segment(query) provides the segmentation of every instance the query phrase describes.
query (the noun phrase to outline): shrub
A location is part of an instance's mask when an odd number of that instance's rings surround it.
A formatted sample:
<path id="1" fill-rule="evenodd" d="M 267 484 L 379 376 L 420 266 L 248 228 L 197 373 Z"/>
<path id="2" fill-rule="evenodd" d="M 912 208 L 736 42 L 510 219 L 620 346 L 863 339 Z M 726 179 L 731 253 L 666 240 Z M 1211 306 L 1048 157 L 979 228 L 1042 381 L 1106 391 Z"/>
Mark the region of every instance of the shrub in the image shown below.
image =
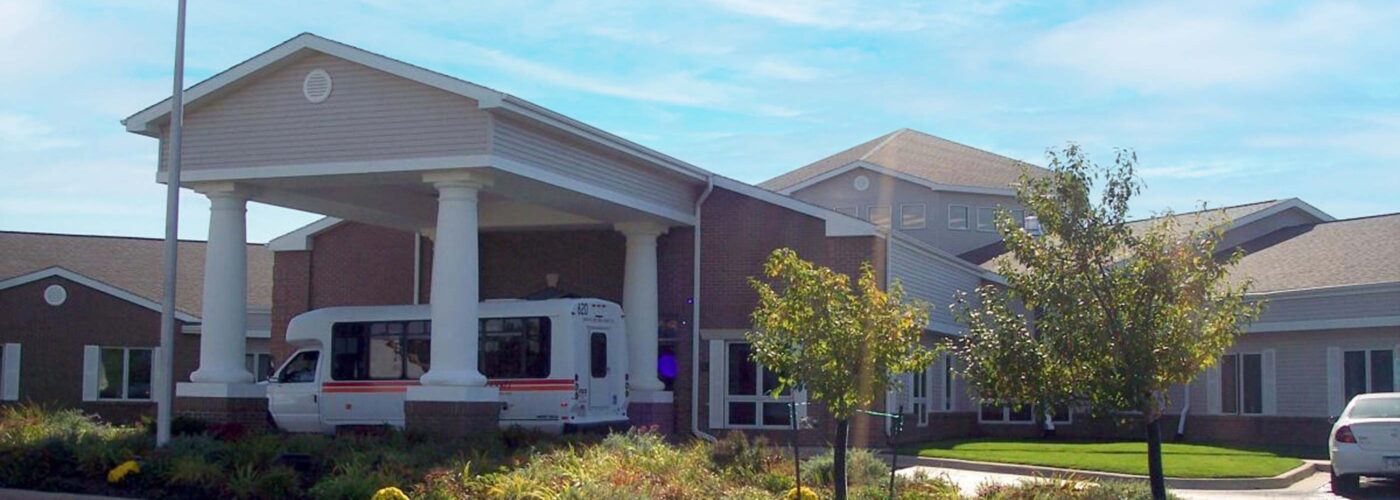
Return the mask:
<path id="1" fill-rule="evenodd" d="M 782 454 L 771 446 L 768 439 L 762 435 L 751 440 L 743 433 L 739 431 L 731 431 L 711 446 L 710 456 L 715 465 L 723 469 L 728 469 L 743 473 L 752 473 L 766 471 L 771 463 L 781 459 Z"/>
<path id="2" fill-rule="evenodd" d="M 1111 481 L 1100 483 L 1080 481 L 1072 477 L 1059 477 L 1025 481 L 1014 485 L 987 483 L 979 485 L 976 498 L 992 500 L 1031 500 L 1054 499 L 1087 500 L 1148 500 L 1152 498 L 1150 488 L 1146 482 L 1117 482 Z M 1173 495 L 1169 494 L 1169 498 L 1178 498 Z"/>
<path id="3" fill-rule="evenodd" d="M 847 477 L 849 486 L 854 487 L 872 484 L 886 484 L 890 472 L 889 467 L 880 459 L 868 450 L 860 449 L 850 449 L 847 454 Z M 819 484 L 830 487 L 834 484 L 834 457 L 832 451 L 828 451 L 822 454 L 808 459 L 802 463 L 802 474 L 804 481 L 811 480 Z"/>

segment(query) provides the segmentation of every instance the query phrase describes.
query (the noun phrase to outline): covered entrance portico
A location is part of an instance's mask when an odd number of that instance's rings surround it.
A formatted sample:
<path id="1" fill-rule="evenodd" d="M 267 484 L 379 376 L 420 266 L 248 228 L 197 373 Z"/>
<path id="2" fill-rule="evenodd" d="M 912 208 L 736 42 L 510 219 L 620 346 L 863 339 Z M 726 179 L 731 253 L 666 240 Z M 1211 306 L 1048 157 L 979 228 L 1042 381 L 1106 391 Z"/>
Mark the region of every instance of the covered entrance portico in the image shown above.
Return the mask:
<path id="1" fill-rule="evenodd" d="M 210 198 L 211 206 L 199 369 L 177 387 L 177 409 L 215 419 L 260 421 L 265 398 L 244 365 L 246 202 L 256 201 L 424 235 L 432 244 L 430 274 L 426 279 L 432 318 L 430 368 L 407 394 L 408 426 L 446 434 L 461 433 L 495 419 L 500 397 L 478 368 L 478 310 L 482 292 L 481 232 L 486 231 L 546 231 L 613 230 L 625 237 L 622 296 L 628 342 L 630 400 L 636 406 L 656 405 L 667 410 L 639 408 L 638 415 L 666 415 L 673 399 L 657 376 L 658 278 L 658 238 L 672 230 L 696 225 L 695 205 L 711 180 L 707 172 L 508 95 L 305 33 L 189 89 L 186 100 L 182 183 Z M 166 141 L 169 104 L 165 101 L 126 119 L 127 130 Z"/>

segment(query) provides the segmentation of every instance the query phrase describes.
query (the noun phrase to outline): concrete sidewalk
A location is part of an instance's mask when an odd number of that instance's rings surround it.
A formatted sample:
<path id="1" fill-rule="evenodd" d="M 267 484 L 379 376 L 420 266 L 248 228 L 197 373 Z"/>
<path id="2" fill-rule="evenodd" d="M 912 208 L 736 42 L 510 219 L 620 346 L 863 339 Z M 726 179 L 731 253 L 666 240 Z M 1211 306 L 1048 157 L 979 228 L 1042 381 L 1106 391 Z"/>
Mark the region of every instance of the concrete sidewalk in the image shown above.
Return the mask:
<path id="1" fill-rule="evenodd" d="M 1194 490 L 1170 489 L 1173 495 L 1186 500 L 1229 499 L 1343 499 L 1330 493 L 1329 474 L 1318 472 L 1285 488 L 1258 490 Z M 1012 485 L 1024 481 L 1030 481 L 1040 479 L 1033 476 L 924 466 L 901 467 L 898 474 L 908 477 L 920 472 L 932 477 L 944 477 L 956 484 L 964 495 L 975 495 L 979 486 L 986 483 Z M 1400 482 L 1383 480 L 1364 480 L 1357 494 L 1349 497 L 1353 499 L 1400 499 Z"/>
<path id="2" fill-rule="evenodd" d="M 70 493 L 57 493 L 26 490 L 8 489 L 0 488 L 0 499 L 11 500 L 123 500 L 118 497 L 110 497 L 74 494 Z"/>

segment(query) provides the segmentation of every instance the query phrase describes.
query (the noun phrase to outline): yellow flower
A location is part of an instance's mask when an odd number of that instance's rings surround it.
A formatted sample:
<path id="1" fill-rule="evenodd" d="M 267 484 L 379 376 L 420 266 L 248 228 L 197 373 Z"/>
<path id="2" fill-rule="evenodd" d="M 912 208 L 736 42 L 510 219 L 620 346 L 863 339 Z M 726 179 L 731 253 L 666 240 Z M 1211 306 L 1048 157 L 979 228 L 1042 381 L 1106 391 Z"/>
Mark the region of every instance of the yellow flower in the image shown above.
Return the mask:
<path id="1" fill-rule="evenodd" d="M 819 498 L 815 491 L 805 486 L 804 486 L 799 489 L 795 488 L 790 489 L 784 496 L 785 499 L 792 500 L 815 500 Z"/>
<path id="2" fill-rule="evenodd" d="M 397 487 L 389 486 L 379 490 L 373 495 L 372 500 L 410 500 L 406 494 Z"/>
<path id="3" fill-rule="evenodd" d="M 113 484 L 121 482 L 128 474 L 140 472 L 140 466 L 135 460 L 128 460 L 109 471 L 107 478 L 108 482 Z"/>

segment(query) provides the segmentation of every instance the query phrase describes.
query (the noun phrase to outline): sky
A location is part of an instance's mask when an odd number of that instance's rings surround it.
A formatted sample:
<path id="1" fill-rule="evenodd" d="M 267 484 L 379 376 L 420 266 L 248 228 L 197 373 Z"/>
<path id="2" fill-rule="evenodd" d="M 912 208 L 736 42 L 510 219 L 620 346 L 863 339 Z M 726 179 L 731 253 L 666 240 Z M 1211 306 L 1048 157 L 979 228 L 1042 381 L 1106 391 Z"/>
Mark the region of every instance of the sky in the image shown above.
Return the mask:
<path id="1" fill-rule="evenodd" d="M 1044 164 L 1046 151 L 1076 141 L 1106 164 L 1118 147 L 1135 150 L 1146 188 L 1132 206 L 1137 215 L 1297 196 L 1339 219 L 1400 211 L 1400 32 L 1400 2 L 1204 1 L 1147 2 L 1033 1 L 698 0 L 681 2 L 557 1 L 189 1 L 185 79 L 189 86 L 302 32 L 310 32 L 519 96 L 711 171 L 756 183 L 904 126 L 1033 163 Z M 155 182 L 156 141 L 125 132 L 119 121 L 171 93 L 175 12 L 173 0 L 0 0 L 0 229 L 160 237 L 164 226 L 164 187 Z M 267 241 L 318 216 L 253 203 L 248 216 L 249 241 Z M 197 193 L 182 194 L 181 238 L 204 239 L 209 205 Z"/>

